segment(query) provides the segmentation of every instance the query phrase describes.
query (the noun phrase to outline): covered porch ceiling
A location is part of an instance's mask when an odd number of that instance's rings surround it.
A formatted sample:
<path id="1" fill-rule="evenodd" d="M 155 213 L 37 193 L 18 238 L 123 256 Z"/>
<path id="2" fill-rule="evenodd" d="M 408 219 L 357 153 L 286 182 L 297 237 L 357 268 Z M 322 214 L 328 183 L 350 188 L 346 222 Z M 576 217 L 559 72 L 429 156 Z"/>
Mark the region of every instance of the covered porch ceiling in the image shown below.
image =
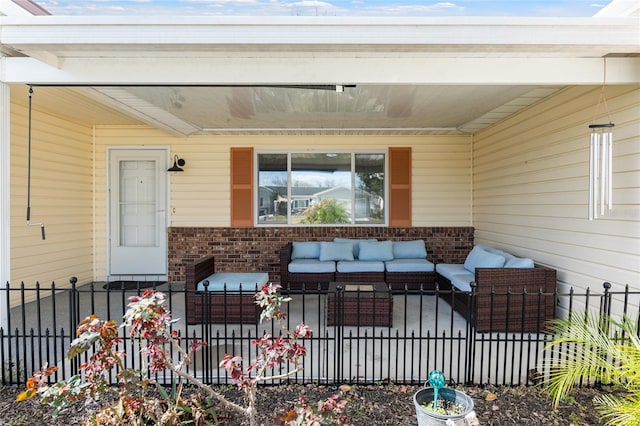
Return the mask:
<path id="1" fill-rule="evenodd" d="M 268 24 L 257 18 L 148 18 L 143 24 L 132 18 L 39 16 L 35 17 L 0 17 L 0 34 L 2 82 L 10 84 L 13 98 L 26 103 L 29 84 L 34 88 L 33 103 L 72 120 L 94 125 L 125 125 L 145 123 L 179 136 L 208 134 L 472 134 L 510 116 L 537 101 L 571 85 L 640 84 L 640 27 L 638 17 L 606 17 L 562 19 L 544 18 L 353 18 L 301 17 L 271 18 Z"/>

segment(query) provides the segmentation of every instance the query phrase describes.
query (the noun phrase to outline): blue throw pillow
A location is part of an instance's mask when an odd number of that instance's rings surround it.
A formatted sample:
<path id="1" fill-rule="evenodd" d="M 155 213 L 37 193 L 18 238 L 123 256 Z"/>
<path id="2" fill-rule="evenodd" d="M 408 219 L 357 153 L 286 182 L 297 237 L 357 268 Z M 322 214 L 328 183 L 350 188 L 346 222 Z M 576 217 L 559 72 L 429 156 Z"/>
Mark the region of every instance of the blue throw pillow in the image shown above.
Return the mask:
<path id="1" fill-rule="evenodd" d="M 292 245 L 293 245 L 291 259 L 318 259 L 320 255 L 320 242 L 293 242 Z"/>
<path id="2" fill-rule="evenodd" d="M 396 259 L 424 259 L 427 257 L 427 253 L 424 241 L 422 240 L 415 240 L 413 241 L 395 241 L 392 243 L 393 247 L 393 257 Z"/>
<path id="3" fill-rule="evenodd" d="M 477 267 L 484 268 L 503 268 L 506 259 L 502 256 L 486 251 L 481 247 L 475 246 L 467 257 L 464 263 L 464 268 L 474 274 Z"/>
<path id="4" fill-rule="evenodd" d="M 532 259 L 528 258 L 524 258 L 512 257 L 512 258 L 506 260 L 504 267 L 507 268 L 532 268 L 534 267 L 534 263 Z"/>
<path id="5" fill-rule="evenodd" d="M 320 261 L 339 261 L 343 260 L 352 261 L 354 260 L 353 253 L 353 244 L 349 243 L 321 242 L 320 249 L 320 255 L 319 257 Z"/>
<path id="6" fill-rule="evenodd" d="M 359 251 L 360 243 L 366 241 L 372 241 L 374 242 L 378 240 L 374 239 L 354 239 L 339 237 L 335 237 L 333 241 L 335 242 L 344 243 L 349 243 L 353 244 L 353 254 L 355 260 L 359 257 Z"/>
<path id="7" fill-rule="evenodd" d="M 361 242 L 360 245 L 359 260 L 378 261 L 386 261 L 393 260 L 393 246 L 391 241 L 381 241 L 379 242 Z"/>

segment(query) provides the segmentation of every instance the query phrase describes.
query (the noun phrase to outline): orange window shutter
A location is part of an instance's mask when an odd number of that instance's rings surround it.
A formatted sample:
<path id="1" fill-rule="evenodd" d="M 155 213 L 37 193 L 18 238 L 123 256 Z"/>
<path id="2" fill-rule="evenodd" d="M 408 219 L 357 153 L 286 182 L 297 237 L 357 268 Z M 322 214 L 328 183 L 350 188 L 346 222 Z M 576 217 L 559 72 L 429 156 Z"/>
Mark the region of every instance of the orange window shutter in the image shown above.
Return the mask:
<path id="1" fill-rule="evenodd" d="M 411 165 L 411 147 L 394 147 L 389 149 L 389 225 L 408 227 L 412 226 L 412 205 L 411 194 L 412 194 L 411 179 L 412 172 Z"/>
<path id="2" fill-rule="evenodd" d="M 249 227 L 254 225 L 253 216 L 253 148 L 231 148 L 231 227 Z"/>

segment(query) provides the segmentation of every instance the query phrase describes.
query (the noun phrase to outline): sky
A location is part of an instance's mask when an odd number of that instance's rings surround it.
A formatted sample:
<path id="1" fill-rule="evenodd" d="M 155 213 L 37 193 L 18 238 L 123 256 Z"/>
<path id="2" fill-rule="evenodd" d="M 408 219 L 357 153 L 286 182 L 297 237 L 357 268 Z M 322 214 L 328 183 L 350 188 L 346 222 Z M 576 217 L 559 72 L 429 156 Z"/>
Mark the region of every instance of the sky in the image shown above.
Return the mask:
<path id="1" fill-rule="evenodd" d="M 339 16 L 343 17 L 364 16 L 421 16 L 425 17 L 452 16 L 515 16 L 538 17 L 591 17 L 612 0 L 455 0 L 451 1 L 331 0 L 142 0 L 34 0 L 53 15 L 90 15 L 101 16 L 116 15 L 205 16 Z"/>

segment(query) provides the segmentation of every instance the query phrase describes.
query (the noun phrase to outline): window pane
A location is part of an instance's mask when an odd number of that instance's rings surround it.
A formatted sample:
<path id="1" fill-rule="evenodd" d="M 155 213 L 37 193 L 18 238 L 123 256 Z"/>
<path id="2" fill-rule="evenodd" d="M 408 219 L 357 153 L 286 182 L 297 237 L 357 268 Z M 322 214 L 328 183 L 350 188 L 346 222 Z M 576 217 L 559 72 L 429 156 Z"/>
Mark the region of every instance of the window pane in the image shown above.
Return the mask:
<path id="1" fill-rule="evenodd" d="M 287 224 L 287 154 L 258 154 L 258 200 L 257 204 L 258 212 L 258 222 L 268 224 Z"/>
<path id="2" fill-rule="evenodd" d="M 353 200 L 351 170 L 351 153 L 293 153 L 291 159 L 291 224 L 345 224 L 352 223 Z"/>
<path id="3" fill-rule="evenodd" d="M 345 224 L 385 224 L 385 193 L 385 153 L 363 153 L 299 152 L 297 153 L 258 153 L 257 158 L 258 179 L 257 210 L 259 224 L 281 224 L 298 225 L 315 224 L 322 225 Z"/>
<path id="4" fill-rule="evenodd" d="M 384 223 L 385 214 L 384 210 L 385 190 L 385 175 L 384 171 L 385 163 L 385 158 L 384 154 L 355 154 L 355 179 L 356 183 L 355 198 L 355 219 L 356 223 Z"/>
<path id="5" fill-rule="evenodd" d="M 120 161 L 120 246 L 129 247 L 157 247 L 156 223 L 157 199 L 156 186 L 157 172 L 156 161 L 147 160 L 133 160 L 129 161 Z"/>

